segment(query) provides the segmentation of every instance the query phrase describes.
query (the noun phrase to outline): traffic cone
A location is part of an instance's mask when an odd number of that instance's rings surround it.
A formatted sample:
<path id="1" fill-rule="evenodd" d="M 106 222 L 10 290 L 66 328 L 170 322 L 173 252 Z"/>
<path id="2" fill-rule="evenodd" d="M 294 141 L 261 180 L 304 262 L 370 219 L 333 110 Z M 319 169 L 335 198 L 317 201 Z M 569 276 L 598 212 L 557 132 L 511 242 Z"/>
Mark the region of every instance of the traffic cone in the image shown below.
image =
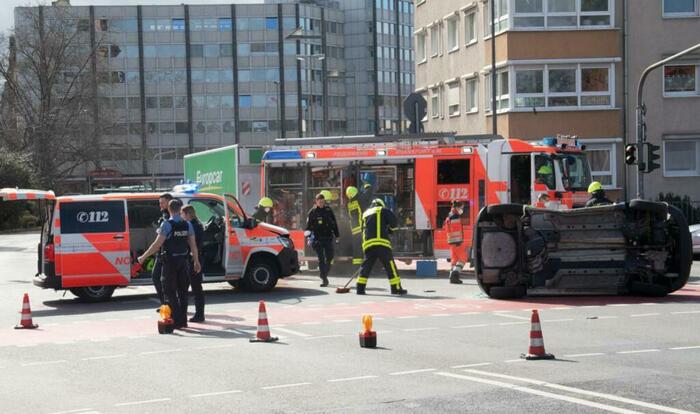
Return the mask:
<path id="1" fill-rule="evenodd" d="M 21 312 L 21 317 L 20 324 L 16 325 L 14 329 L 34 329 L 38 328 L 38 325 L 33 323 L 32 320 L 30 305 L 28 293 L 25 293 L 23 299 L 23 304 Z"/>
<path id="2" fill-rule="evenodd" d="M 529 360 L 556 359 L 553 354 L 546 353 L 543 338 L 538 311 L 533 309 L 532 314 L 531 321 L 530 344 L 529 349 L 527 354 L 521 354 L 521 358 Z"/>
<path id="3" fill-rule="evenodd" d="M 372 331 L 372 319 L 371 315 L 364 315 L 362 319 L 363 327 L 364 328 L 363 332 L 360 332 L 359 335 L 360 346 L 364 348 L 376 348 L 377 342 L 377 335 L 375 331 Z"/>
<path id="4" fill-rule="evenodd" d="M 279 338 L 271 336 L 267 318 L 265 303 L 261 300 L 259 303 L 259 311 L 257 332 L 255 338 L 250 339 L 250 342 L 275 342 Z"/>

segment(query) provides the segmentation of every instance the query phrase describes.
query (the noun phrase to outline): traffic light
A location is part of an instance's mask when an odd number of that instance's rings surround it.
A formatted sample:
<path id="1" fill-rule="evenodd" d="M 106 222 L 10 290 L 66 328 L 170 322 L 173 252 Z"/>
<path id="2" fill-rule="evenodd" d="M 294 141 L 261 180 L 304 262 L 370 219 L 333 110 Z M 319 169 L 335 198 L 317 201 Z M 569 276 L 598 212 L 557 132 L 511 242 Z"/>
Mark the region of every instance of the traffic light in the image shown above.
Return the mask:
<path id="1" fill-rule="evenodd" d="M 661 156 L 659 152 L 661 147 L 659 145 L 655 145 L 650 143 L 645 143 L 646 147 L 647 162 L 646 163 L 646 173 L 649 173 L 661 167 L 660 163 L 655 162 L 661 158 Z"/>
<path id="2" fill-rule="evenodd" d="M 636 162 L 637 158 L 636 154 L 637 150 L 637 146 L 633 144 L 632 144 L 625 146 L 625 163 L 628 165 L 634 165 Z"/>

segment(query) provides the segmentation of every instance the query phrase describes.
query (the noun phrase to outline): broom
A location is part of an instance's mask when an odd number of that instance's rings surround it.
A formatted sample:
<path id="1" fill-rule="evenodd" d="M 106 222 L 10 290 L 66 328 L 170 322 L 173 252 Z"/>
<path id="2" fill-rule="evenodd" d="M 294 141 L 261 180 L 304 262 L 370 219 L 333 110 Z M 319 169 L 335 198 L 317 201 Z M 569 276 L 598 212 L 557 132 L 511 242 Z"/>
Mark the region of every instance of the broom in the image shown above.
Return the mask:
<path id="1" fill-rule="evenodd" d="M 341 294 L 349 293 L 350 291 L 349 284 L 357 277 L 361 270 L 361 268 L 358 268 L 352 275 L 350 279 L 347 282 L 344 287 L 339 287 L 336 289 L 336 293 Z"/>

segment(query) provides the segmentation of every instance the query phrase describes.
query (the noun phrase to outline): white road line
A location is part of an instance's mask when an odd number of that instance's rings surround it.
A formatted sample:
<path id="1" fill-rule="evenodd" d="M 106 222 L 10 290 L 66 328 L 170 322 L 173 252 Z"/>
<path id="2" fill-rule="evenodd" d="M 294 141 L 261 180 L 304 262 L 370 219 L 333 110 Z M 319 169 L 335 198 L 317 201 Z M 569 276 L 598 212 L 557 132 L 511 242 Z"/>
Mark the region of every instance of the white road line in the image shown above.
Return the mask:
<path id="1" fill-rule="evenodd" d="M 674 315 L 687 314 L 696 314 L 700 313 L 700 310 L 695 310 L 697 311 L 684 311 L 672 312 L 670 313 Z"/>
<path id="2" fill-rule="evenodd" d="M 521 320 L 525 321 L 529 321 L 532 319 L 529 317 L 519 316 L 515 315 L 499 313 L 493 313 L 493 315 L 503 317 Z"/>
<path id="3" fill-rule="evenodd" d="M 301 324 L 306 325 L 320 325 L 320 322 L 304 322 Z"/>
<path id="4" fill-rule="evenodd" d="M 304 383 L 286 384 L 273 386 L 261 387 L 262 390 L 268 390 L 286 388 L 297 387 L 301 386 L 312 385 L 311 383 L 305 382 Z"/>
<path id="5" fill-rule="evenodd" d="M 630 306 L 630 304 L 610 304 L 606 306 L 615 307 L 623 307 Z"/>
<path id="6" fill-rule="evenodd" d="M 426 327 L 422 328 L 412 328 L 402 329 L 402 331 L 407 332 L 429 331 L 432 330 L 438 330 L 438 328 L 436 327 Z"/>
<path id="7" fill-rule="evenodd" d="M 368 375 L 366 376 L 362 376 L 346 378 L 334 379 L 329 380 L 327 381 L 333 383 L 336 382 L 341 382 L 354 381 L 368 379 L 378 378 L 378 376 L 372 375 Z"/>
<path id="8" fill-rule="evenodd" d="M 92 342 L 98 343 L 103 342 L 107 342 L 111 340 L 113 338 L 94 338 L 89 340 Z"/>
<path id="9" fill-rule="evenodd" d="M 683 347 L 677 347 L 669 348 L 669 350 L 685 350 L 696 349 L 700 349 L 700 346 L 687 346 Z"/>
<path id="10" fill-rule="evenodd" d="M 558 319 L 546 320 L 542 320 L 542 322 L 546 323 L 563 322 L 572 321 L 575 319 L 571 318 L 567 318 L 563 319 Z"/>
<path id="11" fill-rule="evenodd" d="M 170 401 L 172 399 L 170 398 L 163 398 L 159 399 L 147 400 L 122 403 L 115 404 L 115 407 L 131 406 L 136 405 L 153 403 L 160 402 Z"/>
<path id="12" fill-rule="evenodd" d="M 86 408 L 82 409 L 78 409 L 65 411 L 54 412 L 49 414 L 67 414 L 80 413 L 93 410 L 92 408 Z"/>
<path id="13" fill-rule="evenodd" d="M 230 394 L 241 393 L 244 391 L 240 390 L 231 390 L 229 391 L 213 392 L 209 393 L 197 394 L 190 395 L 189 398 L 200 398 L 204 397 L 217 396 Z"/>
<path id="14" fill-rule="evenodd" d="M 505 363 L 514 363 L 523 362 L 527 360 L 521 358 L 520 359 L 516 359 L 506 360 L 502 361 Z"/>
<path id="15" fill-rule="evenodd" d="M 598 319 L 615 319 L 619 317 L 617 316 L 613 316 L 610 315 L 606 316 L 600 316 L 596 318 Z"/>
<path id="16" fill-rule="evenodd" d="M 416 370 L 404 371 L 396 372 L 388 374 L 388 375 L 395 376 L 408 375 L 420 373 L 436 371 L 436 369 L 430 368 L 428 369 L 422 369 Z"/>
<path id="17" fill-rule="evenodd" d="M 512 322 L 498 323 L 499 326 L 519 325 L 520 324 L 527 324 L 530 322 L 528 321 L 520 321 L 518 322 Z"/>
<path id="18" fill-rule="evenodd" d="M 340 320 L 334 320 L 331 322 L 336 323 L 347 323 L 352 322 L 352 320 L 342 319 Z"/>
<path id="19" fill-rule="evenodd" d="M 462 312 L 464 313 L 459 313 L 459 315 L 465 315 L 463 316 L 474 315 L 478 315 L 482 313 L 480 312 Z"/>
<path id="20" fill-rule="evenodd" d="M 633 318 L 639 317 L 642 317 L 657 316 L 661 314 L 659 313 L 649 313 L 645 314 L 633 314 L 629 316 Z"/>
<path id="21" fill-rule="evenodd" d="M 430 316 L 435 317 L 447 317 L 452 315 L 449 314 L 433 314 Z"/>
<path id="22" fill-rule="evenodd" d="M 461 329 L 474 328 L 485 327 L 490 326 L 487 324 L 477 324 L 473 325 L 464 325 L 451 327 L 454 329 Z"/>
<path id="23" fill-rule="evenodd" d="M 415 319 L 418 317 L 416 316 L 399 316 L 398 319 Z"/>
<path id="24" fill-rule="evenodd" d="M 218 345 L 214 345 L 197 347 L 194 349 L 199 350 L 220 349 L 225 348 L 229 348 L 234 346 L 234 344 L 222 344 Z"/>
<path id="25" fill-rule="evenodd" d="M 84 361 L 99 360 L 110 359 L 114 359 L 124 357 L 127 355 L 125 354 L 119 354 L 115 355 L 111 355 L 99 356 L 83 358 L 80 360 Z"/>
<path id="26" fill-rule="evenodd" d="M 378 320 L 384 320 L 384 318 L 382 317 L 373 317 L 373 320 L 377 321 Z"/>
<path id="27" fill-rule="evenodd" d="M 26 367 L 33 366 L 50 365 L 55 364 L 66 363 L 69 361 L 65 360 L 56 360 L 52 361 L 41 361 L 39 362 L 25 363 L 20 366 Z"/>
<path id="28" fill-rule="evenodd" d="M 649 306 L 658 305 L 658 303 L 646 302 L 648 303 L 640 303 L 639 305 L 645 306 Z"/>
<path id="29" fill-rule="evenodd" d="M 306 337 L 305 340 L 312 340 L 321 339 L 334 338 L 343 337 L 343 335 L 337 334 L 333 335 L 318 336 L 312 337 Z"/>
<path id="30" fill-rule="evenodd" d="M 282 328 L 276 327 L 275 330 L 283 332 L 288 334 L 297 336 L 302 337 L 308 337 L 312 336 L 312 335 L 297 331 L 286 328 Z"/>
<path id="31" fill-rule="evenodd" d="M 564 355 L 564 357 L 569 358 L 583 357 L 594 356 L 601 356 L 606 354 L 604 353 L 585 353 L 581 354 L 576 354 Z"/>
<path id="32" fill-rule="evenodd" d="M 485 362 L 483 363 L 478 363 L 463 365 L 452 366 L 451 368 L 453 369 L 468 368 L 474 367 L 487 366 L 493 364 L 489 362 Z"/>
<path id="33" fill-rule="evenodd" d="M 139 355 L 150 355 L 166 353 L 177 352 L 182 351 L 182 349 L 166 349 L 164 350 L 150 351 L 140 352 Z"/>
<path id="34" fill-rule="evenodd" d="M 646 349 L 644 350 L 640 350 L 620 351 L 616 353 L 618 354 L 628 354 L 645 353 L 656 352 L 660 352 L 660 350 L 658 349 Z"/>
<path id="35" fill-rule="evenodd" d="M 555 307 L 551 308 L 546 309 L 548 310 L 569 310 L 573 308 L 571 307 Z"/>
<path id="36" fill-rule="evenodd" d="M 568 392 L 578 394 L 614 401 L 626 404 L 633 405 L 655 410 L 677 414 L 697 414 L 687 411 L 638 400 L 622 397 L 616 395 L 603 393 L 552 383 L 526 378 L 511 376 L 484 371 L 476 370 L 466 370 L 472 373 L 482 375 L 508 379 L 537 385 Z"/>
<path id="37" fill-rule="evenodd" d="M 599 409 L 622 414 L 642 414 L 639 412 L 625 409 L 568 396 L 543 391 L 521 386 L 514 384 L 477 377 L 441 372 L 435 374 L 437 375 L 471 381 L 513 390 L 548 398 Z"/>

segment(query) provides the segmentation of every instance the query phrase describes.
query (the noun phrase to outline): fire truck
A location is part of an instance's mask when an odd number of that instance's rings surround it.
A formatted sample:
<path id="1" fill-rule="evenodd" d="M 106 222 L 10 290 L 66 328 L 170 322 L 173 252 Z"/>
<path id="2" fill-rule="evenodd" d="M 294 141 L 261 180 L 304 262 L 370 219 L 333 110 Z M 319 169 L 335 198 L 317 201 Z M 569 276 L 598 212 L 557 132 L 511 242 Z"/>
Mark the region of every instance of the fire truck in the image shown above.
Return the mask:
<path id="1" fill-rule="evenodd" d="M 394 256 L 408 263 L 414 259 L 449 258 L 449 249 L 443 223 L 450 210 L 451 202 L 455 200 L 464 203 L 464 240 L 471 245 L 473 227 L 478 213 L 486 204 L 515 203 L 555 209 L 567 209 L 585 205 L 591 174 L 584 147 L 573 137 L 544 138 L 537 142 L 489 136 L 463 136 L 427 134 L 419 137 L 339 137 L 279 140 L 264 155 L 262 161 L 262 193 L 274 199 L 273 223 L 290 230 L 296 248 L 305 246 L 303 232 L 308 210 L 312 207 L 315 194 L 328 189 L 334 196 L 330 203 L 341 226 L 341 240 L 337 255 L 340 260 L 350 257 L 351 244 L 344 191 L 350 185 L 373 192 L 372 198 L 381 198 L 399 219 L 400 227 L 393 237 Z M 299 252 L 305 261 L 313 261 L 313 253 Z M 540 194 L 548 194 L 547 206 L 539 202 Z"/>

